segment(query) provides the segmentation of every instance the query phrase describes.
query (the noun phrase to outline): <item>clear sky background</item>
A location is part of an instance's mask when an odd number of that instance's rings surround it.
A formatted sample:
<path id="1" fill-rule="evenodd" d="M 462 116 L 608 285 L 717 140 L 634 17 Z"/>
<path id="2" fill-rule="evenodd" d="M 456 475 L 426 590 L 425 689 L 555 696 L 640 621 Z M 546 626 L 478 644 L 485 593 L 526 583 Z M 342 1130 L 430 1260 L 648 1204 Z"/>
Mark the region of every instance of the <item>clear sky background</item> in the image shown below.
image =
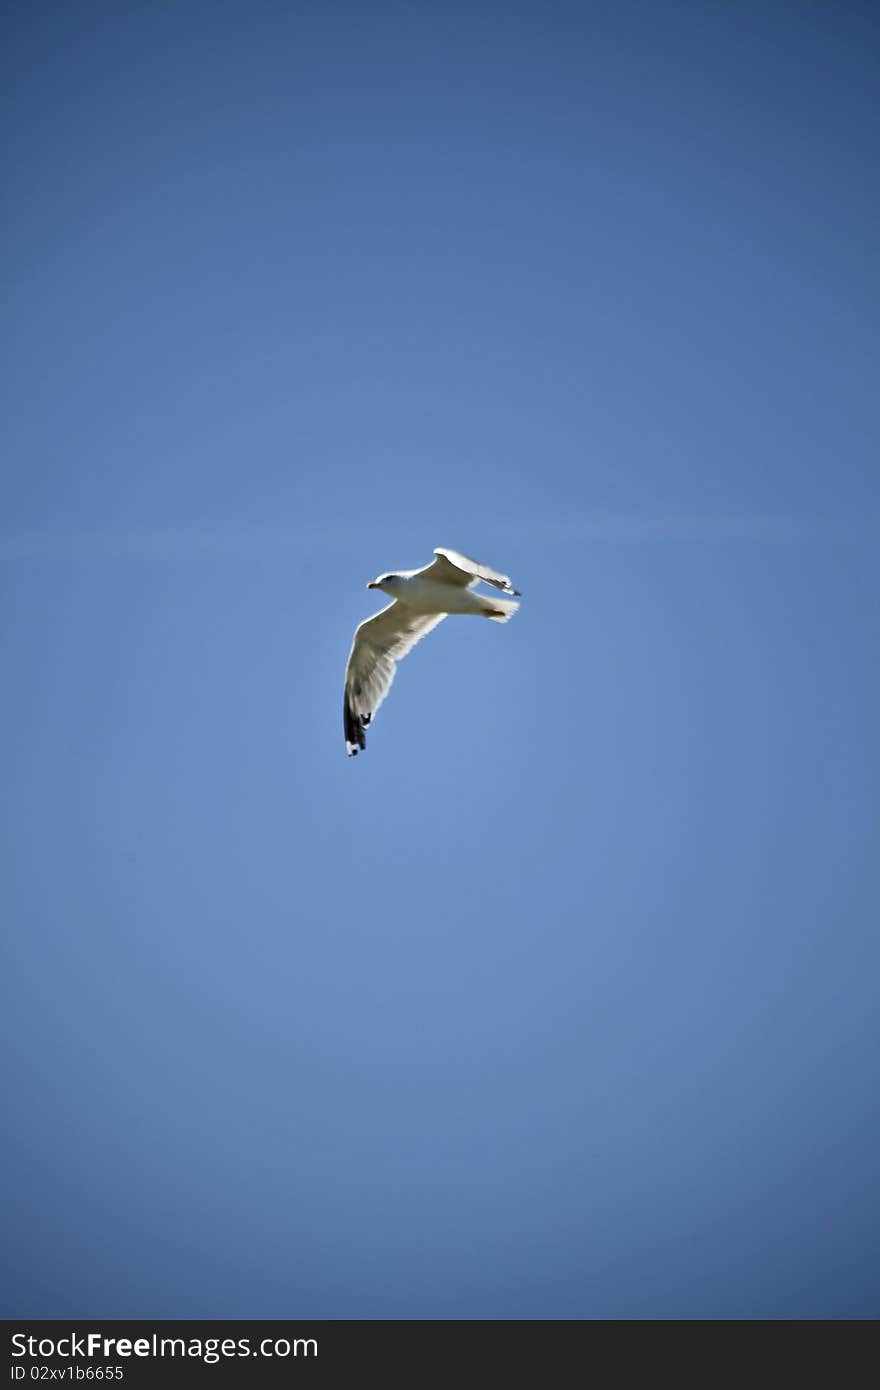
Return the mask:
<path id="1" fill-rule="evenodd" d="M 866 3 L 212 3 L 7 5 L 3 54 L 5 386 L 2 432 L 2 902 L 6 966 L 5 1315 L 25 1317 L 646 1317 L 877 1315 L 880 1284 L 878 1024 L 878 362 L 877 9 Z M 378 606 L 363 584 L 384 570 L 425 564 L 434 545 L 454 546 L 510 573 L 525 597 L 509 626 L 451 619 L 408 659 L 359 759 L 344 758 L 341 680 L 354 626 Z"/>

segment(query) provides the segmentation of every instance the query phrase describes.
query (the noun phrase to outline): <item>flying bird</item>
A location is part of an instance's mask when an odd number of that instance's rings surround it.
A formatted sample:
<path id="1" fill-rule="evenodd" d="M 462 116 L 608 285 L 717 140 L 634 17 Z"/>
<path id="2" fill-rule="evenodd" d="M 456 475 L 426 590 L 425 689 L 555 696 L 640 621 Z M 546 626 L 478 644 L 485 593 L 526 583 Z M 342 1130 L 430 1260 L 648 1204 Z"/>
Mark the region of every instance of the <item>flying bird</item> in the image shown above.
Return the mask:
<path id="1" fill-rule="evenodd" d="M 451 549 L 438 548 L 432 563 L 419 570 L 387 573 L 366 585 L 367 589 L 377 589 L 390 596 L 393 602 L 357 627 L 345 674 L 344 729 L 347 755 L 355 755 L 366 746 L 365 731 L 391 687 L 398 662 L 449 614 L 471 614 L 506 623 L 518 609 L 519 603 L 472 592 L 481 581 L 509 595 L 518 595 L 509 578 Z"/>

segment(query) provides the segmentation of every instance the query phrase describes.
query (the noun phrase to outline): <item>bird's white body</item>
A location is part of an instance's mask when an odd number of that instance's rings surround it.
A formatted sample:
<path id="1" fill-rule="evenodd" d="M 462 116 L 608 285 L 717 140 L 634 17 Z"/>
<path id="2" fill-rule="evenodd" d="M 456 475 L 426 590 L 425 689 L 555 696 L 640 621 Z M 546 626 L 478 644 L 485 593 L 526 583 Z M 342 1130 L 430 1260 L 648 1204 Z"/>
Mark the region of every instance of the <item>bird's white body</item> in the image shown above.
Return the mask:
<path id="1" fill-rule="evenodd" d="M 398 661 L 449 614 L 481 616 L 505 624 L 518 609 L 519 603 L 473 592 L 480 581 L 508 594 L 517 594 L 508 577 L 449 549 L 436 549 L 434 561 L 421 570 L 388 573 L 366 585 L 387 594 L 393 602 L 357 627 L 345 677 L 344 728 L 347 752 L 352 755 L 365 747 L 365 730 L 390 689 Z"/>

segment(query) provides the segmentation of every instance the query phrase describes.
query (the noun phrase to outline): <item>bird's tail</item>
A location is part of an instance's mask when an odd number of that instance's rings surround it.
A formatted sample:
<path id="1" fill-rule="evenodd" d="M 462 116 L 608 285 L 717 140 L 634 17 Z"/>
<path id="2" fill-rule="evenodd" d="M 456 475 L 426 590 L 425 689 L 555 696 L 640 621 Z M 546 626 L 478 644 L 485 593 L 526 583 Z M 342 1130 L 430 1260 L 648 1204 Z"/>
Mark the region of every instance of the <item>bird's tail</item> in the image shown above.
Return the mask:
<path id="1" fill-rule="evenodd" d="M 490 598 L 482 595 L 474 595 L 474 597 L 479 598 L 481 611 L 484 616 L 492 620 L 503 623 L 508 622 L 520 606 L 518 602 L 494 597 Z"/>

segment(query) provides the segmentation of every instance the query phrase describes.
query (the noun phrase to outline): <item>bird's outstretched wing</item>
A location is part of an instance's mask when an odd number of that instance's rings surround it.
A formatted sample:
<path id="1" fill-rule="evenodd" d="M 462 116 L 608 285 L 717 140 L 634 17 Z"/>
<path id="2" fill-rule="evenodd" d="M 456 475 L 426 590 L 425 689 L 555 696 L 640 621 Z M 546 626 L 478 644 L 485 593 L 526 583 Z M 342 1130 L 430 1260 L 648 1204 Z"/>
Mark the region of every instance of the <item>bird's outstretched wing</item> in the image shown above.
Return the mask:
<path id="1" fill-rule="evenodd" d="M 431 564 L 416 572 L 419 576 L 436 582 L 466 587 L 472 587 L 481 581 L 491 585 L 508 594 L 519 595 L 508 577 L 451 549 L 438 548 L 433 552 L 436 558 Z"/>
<path id="2" fill-rule="evenodd" d="M 447 615 L 442 613 L 424 614 L 413 611 L 408 605 L 395 601 L 375 615 L 361 623 L 356 630 L 346 670 L 344 705 L 344 729 L 347 753 L 352 756 L 365 747 L 365 730 L 390 689 L 396 670 L 396 662 L 401 659 Z"/>

